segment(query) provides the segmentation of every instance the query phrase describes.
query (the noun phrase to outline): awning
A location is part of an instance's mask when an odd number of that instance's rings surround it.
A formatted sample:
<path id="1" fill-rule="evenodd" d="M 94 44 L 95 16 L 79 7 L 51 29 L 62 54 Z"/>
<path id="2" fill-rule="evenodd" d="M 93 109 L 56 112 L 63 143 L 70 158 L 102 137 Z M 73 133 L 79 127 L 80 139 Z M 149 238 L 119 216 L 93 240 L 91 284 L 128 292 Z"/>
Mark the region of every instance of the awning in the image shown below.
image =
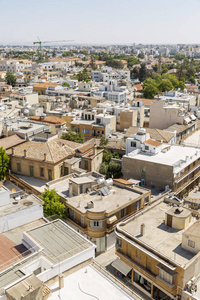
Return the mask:
<path id="1" fill-rule="evenodd" d="M 196 118 L 193 114 L 191 115 L 190 116 L 191 120 L 195 121 L 196 119 Z"/>
<path id="2" fill-rule="evenodd" d="M 185 123 L 187 124 L 191 122 L 191 119 L 188 117 L 187 116 L 184 120 Z"/>
<path id="3" fill-rule="evenodd" d="M 122 273 L 123 275 L 127 276 L 127 275 L 132 269 L 133 268 L 129 266 L 129 265 L 122 261 L 118 258 L 111 264 L 115 269 L 116 269 Z"/>
<path id="4" fill-rule="evenodd" d="M 117 222 L 117 218 L 116 215 L 113 216 L 107 219 L 107 224 L 111 224 L 115 222 L 116 220 Z"/>

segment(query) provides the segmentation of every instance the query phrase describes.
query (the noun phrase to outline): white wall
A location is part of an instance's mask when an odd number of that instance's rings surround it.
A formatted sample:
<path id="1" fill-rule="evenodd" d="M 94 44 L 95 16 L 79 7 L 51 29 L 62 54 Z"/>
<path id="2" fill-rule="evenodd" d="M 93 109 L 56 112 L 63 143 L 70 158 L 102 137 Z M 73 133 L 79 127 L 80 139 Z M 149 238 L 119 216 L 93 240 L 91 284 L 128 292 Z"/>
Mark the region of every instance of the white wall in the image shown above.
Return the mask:
<path id="1" fill-rule="evenodd" d="M 26 208 L 16 211 L 9 213 L 0 217 L 0 233 L 2 233 L 18 227 L 23 225 L 34 221 L 39 219 L 43 217 L 43 208 L 41 205 L 37 204 Z"/>

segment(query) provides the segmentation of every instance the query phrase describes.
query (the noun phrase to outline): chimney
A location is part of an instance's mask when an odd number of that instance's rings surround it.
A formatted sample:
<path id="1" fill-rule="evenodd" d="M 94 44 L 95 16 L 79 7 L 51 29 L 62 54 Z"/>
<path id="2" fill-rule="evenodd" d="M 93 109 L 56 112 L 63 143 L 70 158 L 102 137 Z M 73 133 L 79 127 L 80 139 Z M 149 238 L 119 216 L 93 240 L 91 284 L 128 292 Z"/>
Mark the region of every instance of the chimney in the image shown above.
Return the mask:
<path id="1" fill-rule="evenodd" d="M 15 148 L 12 147 L 11 150 L 12 148 L 12 155 L 15 155 Z"/>
<path id="2" fill-rule="evenodd" d="M 145 232 L 145 224 L 143 222 L 141 225 L 141 236 L 144 236 Z"/>
<path id="3" fill-rule="evenodd" d="M 93 154 L 96 155 L 98 151 L 97 150 L 96 144 L 94 144 L 93 149 Z"/>
<path id="4" fill-rule="evenodd" d="M 27 155 L 27 151 L 28 150 L 24 149 L 24 157 L 28 156 Z"/>
<path id="5" fill-rule="evenodd" d="M 69 197 L 72 197 L 73 191 L 72 184 L 73 183 L 69 181 Z"/>
<path id="6" fill-rule="evenodd" d="M 45 153 L 44 153 L 44 160 L 45 162 L 47 158 L 47 154 Z"/>

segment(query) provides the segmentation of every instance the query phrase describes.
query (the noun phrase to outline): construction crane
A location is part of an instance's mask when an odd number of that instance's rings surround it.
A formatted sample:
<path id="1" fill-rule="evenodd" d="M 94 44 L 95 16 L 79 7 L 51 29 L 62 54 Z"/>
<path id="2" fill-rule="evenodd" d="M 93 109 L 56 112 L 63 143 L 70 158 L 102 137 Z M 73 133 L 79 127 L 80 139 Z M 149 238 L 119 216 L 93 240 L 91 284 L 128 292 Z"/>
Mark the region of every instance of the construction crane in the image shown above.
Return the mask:
<path id="1" fill-rule="evenodd" d="M 39 46 L 40 56 L 40 60 L 42 63 L 42 44 L 47 43 L 55 43 L 60 42 L 58 43 L 63 42 L 71 42 L 74 40 L 68 40 L 54 41 L 43 41 L 45 42 L 40 41 L 39 37 L 37 37 L 38 39 L 38 41 L 32 43 L 34 44 L 38 44 Z"/>

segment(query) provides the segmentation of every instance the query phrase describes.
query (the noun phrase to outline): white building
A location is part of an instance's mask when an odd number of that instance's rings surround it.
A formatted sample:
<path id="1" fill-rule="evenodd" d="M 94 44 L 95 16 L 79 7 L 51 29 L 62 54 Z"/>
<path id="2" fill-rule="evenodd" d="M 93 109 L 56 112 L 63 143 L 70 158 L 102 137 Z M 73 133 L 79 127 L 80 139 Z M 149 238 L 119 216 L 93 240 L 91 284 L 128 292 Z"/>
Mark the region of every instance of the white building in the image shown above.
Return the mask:
<path id="1" fill-rule="evenodd" d="M 100 97 L 103 97 L 111 101 L 119 103 L 124 102 L 126 102 L 127 96 L 127 90 L 122 90 L 122 88 L 118 86 L 117 85 L 117 81 L 115 80 L 110 80 L 105 84 L 101 84 L 99 88 L 99 91 L 95 91 L 93 94 Z"/>

